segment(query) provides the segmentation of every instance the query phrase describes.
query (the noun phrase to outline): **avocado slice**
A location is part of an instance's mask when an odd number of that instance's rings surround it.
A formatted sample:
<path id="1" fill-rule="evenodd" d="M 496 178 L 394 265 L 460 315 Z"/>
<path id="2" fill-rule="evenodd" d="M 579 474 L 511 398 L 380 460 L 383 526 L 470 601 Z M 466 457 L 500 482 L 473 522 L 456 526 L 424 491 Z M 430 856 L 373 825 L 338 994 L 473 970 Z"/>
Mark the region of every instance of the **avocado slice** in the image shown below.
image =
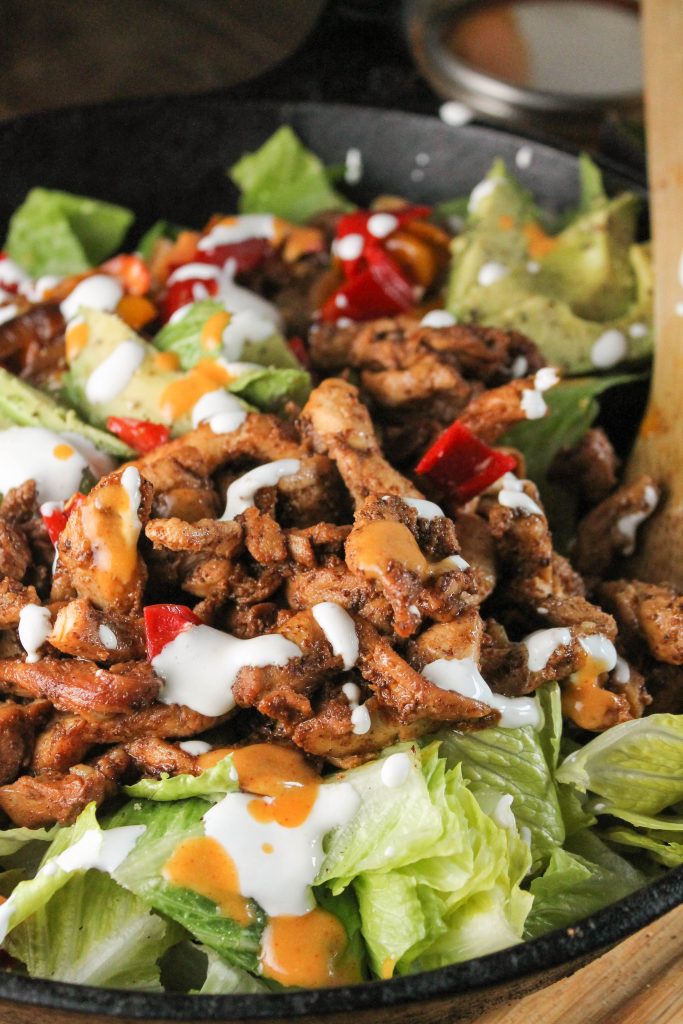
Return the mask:
<path id="1" fill-rule="evenodd" d="M 82 436 L 93 444 L 99 450 L 120 459 L 126 460 L 137 457 L 137 453 L 111 434 L 96 428 L 80 419 L 74 410 L 61 405 L 48 395 L 26 383 L 0 367 L 0 429 L 13 426 L 42 427 L 58 433 L 74 433 Z"/>
<path id="2" fill-rule="evenodd" d="M 582 163 L 582 178 L 586 179 L 586 168 L 596 171 L 584 181 L 582 205 L 559 234 L 548 235 L 531 201 L 498 160 L 470 198 L 468 223 L 463 233 L 452 241 L 452 264 L 446 295 L 446 306 L 458 319 L 525 332 L 535 341 L 547 359 L 568 373 L 583 373 L 611 365 L 591 358 L 593 346 L 608 330 L 623 333 L 619 362 L 632 362 L 648 356 L 652 349 L 652 267 L 649 246 L 634 244 L 638 206 L 637 196 L 626 193 L 609 200 L 602 190 L 599 172 L 586 159 Z"/>

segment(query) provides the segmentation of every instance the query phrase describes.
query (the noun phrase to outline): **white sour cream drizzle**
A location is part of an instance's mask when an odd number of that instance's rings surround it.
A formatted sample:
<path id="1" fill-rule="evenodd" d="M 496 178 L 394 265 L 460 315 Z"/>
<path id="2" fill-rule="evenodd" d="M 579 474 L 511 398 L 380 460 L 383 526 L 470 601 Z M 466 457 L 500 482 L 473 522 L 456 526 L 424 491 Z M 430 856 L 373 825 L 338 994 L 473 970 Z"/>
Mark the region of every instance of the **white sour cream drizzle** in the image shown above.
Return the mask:
<path id="1" fill-rule="evenodd" d="M 534 379 L 534 388 L 525 390 L 522 394 L 520 403 L 528 421 L 542 418 L 547 413 L 547 406 L 543 397 L 543 392 L 556 385 L 560 379 L 554 367 L 544 367 L 536 372 Z"/>
<path id="2" fill-rule="evenodd" d="M 45 642 L 52 629 L 51 617 L 49 609 L 38 605 L 30 605 L 23 606 L 20 612 L 18 630 L 19 640 L 27 654 L 26 663 L 37 663 L 40 659 L 39 650 Z"/>
<path id="3" fill-rule="evenodd" d="M 66 298 L 60 303 L 60 310 L 65 320 L 70 320 L 78 314 L 81 308 L 85 307 L 106 312 L 113 312 L 116 308 L 124 293 L 123 287 L 117 279 L 110 275 L 104 274 L 96 274 L 79 282 Z"/>
<path id="4" fill-rule="evenodd" d="M 516 166 L 520 169 L 528 169 L 533 161 L 533 150 L 529 145 L 524 145 L 518 149 L 515 155 L 515 160 Z"/>
<path id="5" fill-rule="evenodd" d="M 118 646 L 118 643 L 116 635 L 111 628 L 104 624 L 100 624 L 98 630 L 98 637 L 103 646 L 108 650 L 116 650 Z"/>
<path id="6" fill-rule="evenodd" d="M 18 307 L 13 303 L 2 307 L 0 307 L 0 324 L 5 323 L 15 318 L 18 312 Z"/>
<path id="7" fill-rule="evenodd" d="M 475 661 L 471 658 L 455 659 L 442 658 L 428 664 L 421 672 L 422 676 L 441 689 L 455 692 L 486 704 L 500 712 L 499 726 L 506 728 L 512 728 L 528 725 L 539 728 L 541 724 L 541 710 L 537 700 L 533 697 L 509 698 L 493 693 L 481 675 Z"/>
<path id="8" fill-rule="evenodd" d="M 592 364 L 596 367 L 601 369 L 611 367 L 624 359 L 628 351 L 628 340 L 622 331 L 612 328 L 600 335 L 591 348 L 590 356 Z"/>
<path id="9" fill-rule="evenodd" d="M 29 275 L 14 261 L 8 257 L 0 257 L 0 285 L 6 285 L 12 287 L 17 287 L 28 286 L 32 283 Z"/>
<path id="10" fill-rule="evenodd" d="M 520 509 L 529 514 L 543 514 L 541 509 L 536 502 L 523 491 L 524 482 L 511 473 L 507 473 L 492 486 L 491 490 L 498 492 L 498 500 L 501 505 L 513 509 Z"/>
<path id="11" fill-rule="evenodd" d="M 190 280 L 217 280 L 221 277 L 220 268 L 212 264 L 198 263 L 187 263 L 177 268 L 169 277 L 167 283 L 168 286 L 181 281 Z"/>
<path id="12" fill-rule="evenodd" d="M 382 239 L 386 237 L 394 231 L 395 231 L 399 223 L 397 217 L 390 213 L 384 212 L 379 212 L 370 216 L 367 223 L 367 231 L 374 237 Z"/>
<path id="13" fill-rule="evenodd" d="M 512 794 L 504 794 L 497 802 L 490 816 L 500 827 L 516 833 L 517 829 L 516 819 L 512 810 L 513 798 Z"/>
<path id="14" fill-rule="evenodd" d="M 203 818 L 206 835 L 220 843 L 232 860 L 237 871 L 241 896 L 256 900 L 269 916 L 291 915 L 300 916 L 313 909 L 315 903 L 310 889 L 324 861 L 323 838 L 329 832 L 348 823 L 359 808 L 360 798 L 350 782 L 320 786 L 314 803 L 305 821 L 297 827 L 289 828 L 274 822 L 260 822 L 249 812 L 249 805 L 257 798 L 247 793 L 230 793 L 208 811 Z M 262 798 L 267 804 L 271 798 Z"/>
<path id="15" fill-rule="evenodd" d="M 452 314 L 445 310 L 432 310 L 424 316 L 420 322 L 420 326 L 436 328 L 443 328 L 453 326 L 457 323 L 456 319 Z"/>
<path id="16" fill-rule="evenodd" d="M 272 320 L 264 317 L 253 310 L 246 309 L 232 314 L 229 322 L 222 332 L 222 341 L 224 358 L 235 361 L 240 359 L 246 342 L 250 341 L 258 343 L 273 335 L 276 328 Z"/>
<path id="17" fill-rule="evenodd" d="M 568 627 L 555 627 L 536 631 L 523 639 L 522 643 L 526 646 L 528 654 L 528 667 L 530 671 L 537 672 L 545 669 L 550 659 L 560 647 L 569 646 L 572 641 L 572 635 Z"/>
<path id="18" fill-rule="evenodd" d="M 344 179 L 347 184 L 352 185 L 356 185 L 361 181 L 363 173 L 363 160 L 361 150 L 355 147 L 351 147 L 346 151 L 345 162 Z"/>
<path id="19" fill-rule="evenodd" d="M 92 404 L 106 403 L 114 400 L 129 384 L 145 357 L 144 345 L 137 339 L 131 338 L 120 342 L 112 352 L 93 371 L 87 380 L 85 390 L 88 401 Z"/>
<path id="20" fill-rule="evenodd" d="M 490 261 L 483 264 L 478 273 L 477 280 L 478 284 L 483 287 L 488 287 L 499 281 L 509 274 L 509 268 L 497 261 Z"/>
<path id="21" fill-rule="evenodd" d="M 194 625 L 180 632 L 152 661 L 153 669 L 165 683 L 158 698 L 162 703 L 184 705 L 201 714 L 216 717 L 227 713 L 235 707 L 232 687 L 241 668 L 248 666 L 257 667 L 275 666 L 282 667 L 291 660 L 302 656 L 301 648 L 277 633 L 244 640 L 205 625 Z"/>
<path id="22" fill-rule="evenodd" d="M 352 732 L 356 735 L 365 735 L 370 731 L 371 725 L 371 717 L 364 703 L 353 709 L 351 714 Z"/>
<path id="23" fill-rule="evenodd" d="M 334 602 L 326 601 L 312 606 L 311 613 L 323 632 L 335 656 L 341 657 L 343 662 L 343 668 L 348 671 L 355 666 L 359 653 L 359 643 L 354 622 L 348 612 L 341 606 Z"/>
<path id="24" fill-rule="evenodd" d="M 358 706 L 361 695 L 361 690 L 357 683 L 347 682 L 341 688 L 342 691 L 352 709 Z"/>
<path id="25" fill-rule="evenodd" d="M 380 775 L 382 783 L 388 788 L 397 788 L 404 784 L 410 774 L 411 764 L 411 760 L 407 753 L 403 752 L 396 752 L 383 760 Z"/>
<path id="26" fill-rule="evenodd" d="M 472 213 L 476 212 L 478 207 L 483 200 L 493 193 L 497 186 L 503 179 L 498 176 L 493 178 L 485 178 L 475 186 L 470 195 L 468 203 L 468 212 Z"/>
<path id="27" fill-rule="evenodd" d="M 617 656 L 613 674 L 613 681 L 618 684 L 625 685 L 630 681 L 631 675 L 630 667 L 627 661 L 621 657 Z"/>
<path id="28" fill-rule="evenodd" d="M 292 475 L 299 471 L 301 464 L 299 459 L 281 459 L 255 468 L 237 479 L 228 487 L 225 513 L 220 518 L 224 521 L 234 519 L 248 508 L 253 507 L 256 493 L 262 488 L 275 486 L 284 477 Z"/>
<path id="29" fill-rule="evenodd" d="M 38 427 L 13 427 L 0 431 L 0 493 L 5 494 L 12 488 L 20 485 L 31 478 L 36 482 L 40 502 L 65 501 L 80 488 L 83 473 L 87 466 L 87 461 L 72 445 L 65 445 L 63 438 L 51 431 Z"/>
<path id="30" fill-rule="evenodd" d="M 213 748 L 208 742 L 199 740 L 187 740 L 179 743 L 178 746 L 187 753 L 193 756 L 198 756 L 210 752 Z"/>
<path id="31" fill-rule="evenodd" d="M 123 472 L 120 479 L 121 485 L 127 493 L 129 500 L 129 506 L 131 518 L 131 530 L 136 542 L 141 529 L 141 525 L 138 513 L 141 497 L 141 479 L 139 471 L 134 466 L 129 466 Z"/>
<path id="32" fill-rule="evenodd" d="M 527 374 L 528 368 L 528 359 L 522 355 L 518 355 L 513 362 L 511 369 L 511 376 L 515 379 L 523 377 Z"/>
<path id="33" fill-rule="evenodd" d="M 616 523 L 616 529 L 626 542 L 623 548 L 623 554 L 628 555 L 634 554 L 637 528 L 651 515 L 658 503 L 657 491 L 651 485 L 647 485 L 644 490 L 643 498 L 645 509 L 621 516 Z"/>
<path id="34" fill-rule="evenodd" d="M 197 427 L 203 422 L 208 421 L 213 428 L 214 418 L 221 417 L 220 426 L 225 427 L 229 419 L 229 430 L 237 429 L 245 420 L 247 415 L 241 403 L 235 396 L 230 394 L 223 389 L 218 389 L 206 393 L 200 397 L 193 407 L 191 415 L 193 427 Z M 220 433 L 229 432 L 227 430 L 221 429 L 213 432 Z"/>
<path id="35" fill-rule="evenodd" d="M 209 251 L 224 245 L 238 243 L 253 238 L 272 239 L 274 235 L 274 219 L 272 215 L 266 214 L 247 214 L 232 218 L 228 223 L 224 222 L 214 225 L 210 231 L 198 241 L 197 248 L 201 251 Z"/>
<path id="36" fill-rule="evenodd" d="M 364 239 L 362 235 L 354 232 L 346 235 L 339 239 L 335 240 L 332 247 L 334 255 L 344 261 L 354 260 L 359 258 L 364 248 Z"/>
<path id="37" fill-rule="evenodd" d="M 583 637 L 581 637 L 579 641 L 592 663 L 592 667 L 599 673 L 608 672 L 612 671 L 615 667 L 617 663 L 617 654 L 613 642 L 600 634 L 596 634 Z"/>
<path id="38" fill-rule="evenodd" d="M 130 853 L 147 827 L 142 824 L 111 829 L 107 831 L 92 829 L 86 832 L 75 844 L 47 862 L 36 874 L 36 879 L 54 876 L 61 872 L 66 875 L 79 871 L 94 869 L 110 874 L 115 871 Z M 0 906 L 0 942 L 4 941 L 7 934 L 14 924 L 12 920 L 19 903 L 14 893 Z"/>
<path id="39" fill-rule="evenodd" d="M 464 104 L 453 100 L 449 100 L 439 106 L 439 116 L 442 121 L 449 126 L 458 127 L 466 125 L 473 119 L 474 115 L 472 110 Z"/>

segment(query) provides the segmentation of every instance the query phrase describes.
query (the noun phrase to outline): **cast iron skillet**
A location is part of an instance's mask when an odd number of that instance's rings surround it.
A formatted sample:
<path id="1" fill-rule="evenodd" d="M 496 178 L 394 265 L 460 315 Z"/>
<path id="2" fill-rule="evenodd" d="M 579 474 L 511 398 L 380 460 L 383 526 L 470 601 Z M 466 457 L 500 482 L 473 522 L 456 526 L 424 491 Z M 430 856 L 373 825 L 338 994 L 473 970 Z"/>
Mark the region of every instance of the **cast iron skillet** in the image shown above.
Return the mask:
<path id="1" fill-rule="evenodd" d="M 140 229 L 161 217 L 199 227 L 213 211 L 232 209 L 236 196 L 224 170 L 245 151 L 259 146 L 281 123 L 288 123 L 328 163 L 340 163 L 351 145 L 362 150 L 365 175 L 352 196 L 362 202 L 382 192 L 400 193 L 412 200 L 434 202 L 466 194 L 500 154 L 513 167 L 516 152 L 526 139 L 474 124 L 454 130 L 432 117 L 357 107 L 299 103 L 236 102 L 220 93 L 194 97 L 145 100 L 40 114 L 0 126 L 0 230 L 32 185 L 60 188 L 117 201 L 136 210 Z M 83 1014 L 127 1020 L 210 1021 L 296 1020 L 302 1022 L 397 1021 L 446 1022 L 463 1018 L 561 978 L 683 901 L 683 868 L 672 871 L 649 887 L 570 928 L 491 955 L 429 973 L 351 988 L 295 992 L 276 996 L 248 995 L 195 997 L 102 990 L 0 974 L 0 1016 L 17 1024 L 39 1021 L 39 1006 L 51 1023 L 73 1021 Z M 577 197 L 577 157 L 540 143 L 532 143 L 533 163 L 518 175 L 544 205 L 556 208 L 570 205 Z M 605 176 L 609 189 L 634 188 L 644 195 L 643 182 L 608 166 Z"/>

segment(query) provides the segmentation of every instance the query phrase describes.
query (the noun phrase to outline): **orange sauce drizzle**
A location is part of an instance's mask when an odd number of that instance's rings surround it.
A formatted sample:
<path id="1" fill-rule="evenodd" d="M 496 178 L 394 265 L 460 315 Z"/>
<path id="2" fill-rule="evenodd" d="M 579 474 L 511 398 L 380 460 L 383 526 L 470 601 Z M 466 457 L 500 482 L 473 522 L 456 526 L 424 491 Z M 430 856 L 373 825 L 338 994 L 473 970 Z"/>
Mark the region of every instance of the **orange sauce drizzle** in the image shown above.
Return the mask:
<path id="1" fill-rule="evenodd" d="M 54 457 L 60 460 L 65 461 L 72 457 L 74 453 L 74 449 L 69 445 L 64 443 L 55 446 L 53 453 Z"/>
<path id="2" fill-rule="evenodd" d="M 197 761 L 198 765 L 202 771 L 212 768 L 227 756 L 233 752 L 233 748 L 216 748 L 198 756 Z"/>
<path id="3" fill-rule="evenodd" d="M 205 394 L 225 386 L 231 379 L 229 372 L 222 366 L 213 360 L 209 359 L 204 359 L 178 380 L 172 382 L 166 387 L 161 396 L 161 406 L 164 416 L 171 420 L 175 420 L 191 410 L 198 400 Z"/>
<path id="4" fill-rule="evenodd" d="M 177 353 L 169 351 L 167 352 L 156 352 L 152 357 L 152 361 L 154 368 L 162 372 L 170 372 L 178 370 L 180 366 L 180 362 Z"/>
<path id="5" fill-rule="evenodd" d="M 65 336 L 65 352 L 68 364 L 74 361 L 87 345 L 89 336 L 89 329 L 87 323 L 81 322 L 70 325 L 67 330 Z"/>
<path id="6" fill-rule="evenodd" d="M 546 234 L 540 226 L 534 222 L 529 222 L 523 226 L 522 230 L 527 242 L 529 255 L 534 259 L 540 259 L 546 256 L 556 248 L 557 244 L 557 239 Z"/>
<path id="7" fill-rule="evenodd" d="M 163 874 L 172 884 L 192 890 L 216 903 L 222 914 L 243 925 L 248 925 L 253 919 L 253 912 L 249 903 L 239 892 L 239 878 L 234 862 L 219 842 L 210 837 L 202 836 L 184 840 L 163 867 Z"/>
<path id="8" fill-rule="evenodd" d="M 397 563 L 423 580 L 454 570 L 453 565 L 446 559 L 436 563 L 429 563 L 421 551 L 417 542 L 407 526 L 393 521 L 378 520 L 364 524 L 350 534 L 346 544 L 347 559 L 358 569 L 370 578 L 380 579 L 386 576 L 392 563 Z"/>
<path id="9" fill-rule="evenodd" d="M 157 310 L 154 304 L 144 296 L 125 294 L 119 301 L 116 308 L 116 314 L 135 330 L 139 330 L 157 317 Z"/>
<path id="10" fill-rule="evenodd" d="M 335 916 L 319 907 L 302 916 L 282 916 L 271 918 L 263 934 L 260 961 L 263 975 L 285 985 L 318 988 L 357 983 L 362 980 L 359 965 L 348 949 L 348 940 L 344 927 Z"/>
<path id="11" fill-rule="evenodd" d="M 99 590 L 113 601 L 118 595 L 121 586 L 125 586 L 133 577 L 137 569 L 138 560 L 135 524 L 136 516 L 131 508 L 129 495 L 123 486 L 116 480 L 93 492 L 79 510 L 83 532 L 90 545 L 93 555 L 93 571 L 96 576 Z"/>
<path id="12" fill-rule="evenodd" d="M 233 760 L 238 776 L 241 788 L 245 791 L 259 795 L 277 797 L 285 790 L 292 787 L 306 787 L 319 783 L 319 776 L 299 751 L 275 744 L 264 743 L 245 746 L 233 751 Z"/>
<path id="13" fill-rule="evenodd" d="M 499 218 L 499 225 L 502 230 L 507 231 L 511 230 L 515 226 L 515 222 L 514 218 L 509 214 L 502 214 Z"/>
<path id="14" fill-rule="evenodd" d="M 201 330 L 200 337 L 200 347 L 202 351 L 214 351 L 222 347 L 222 332 L 229 323 L 231 318 L 227 311 L 218 311 L 207 319 Z"/>
<path id="15" fill-rule="evenodd" d="M 587 657 L 585 663 L 563 684 L 561 697 L 563 713 L 580 727 L 590 731 L 599 731 L 619 720 L 623 704 L 623 697 L 601 687 L 598 679 L 603 670 L 592 657 Z"/>

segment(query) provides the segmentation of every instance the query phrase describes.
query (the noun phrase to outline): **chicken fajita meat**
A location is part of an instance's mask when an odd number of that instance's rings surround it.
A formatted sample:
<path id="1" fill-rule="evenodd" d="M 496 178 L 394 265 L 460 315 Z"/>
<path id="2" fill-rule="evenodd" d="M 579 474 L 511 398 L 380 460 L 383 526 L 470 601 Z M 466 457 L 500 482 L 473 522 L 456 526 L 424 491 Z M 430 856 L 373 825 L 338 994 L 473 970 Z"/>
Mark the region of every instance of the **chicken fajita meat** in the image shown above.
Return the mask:
<path id="1" fill-rule="evenodd" d="M 360 764 L 397 741 L 424 736 L 448 722 L 463 730 L 487 728 L 550 679 L 560 682 L 564 714 L 575 729 L 598 732 L 643 714 L 650 700 L 641 673 L 656 663 L 670 673 L 683 661 L 667 627 L 681 598 L 639 583 L 595 582 L 628 547 L 637 526 L 656 504 L 657 491 L 647 479 L 617 490 L 606 438 L 597 436 L 605 472 L 586 483 L 586 493 L 600 501 L 581 523 L 574 567 L 556 552 L 537 487 L 511 470 L 476 495 L 459 497 L 432 479 L 407 475 L 391 463 L 392 415 L 401 406 L 408 424 L 426 398 L 434 401 L 434 433 L 453 418 L 488 446 L 537 407 L 542 391 L 555 382 L 533 345 L 519 334 L 465 327 L 427 328 L 401 316 L 348 329 L 320 327 L 312 332 L 312 356 L 322 370 L 358 367 L 361 387 L 331 376 L 318 385 L 295 419 L 254 412 L 226 433 L 205 424 L 104 476 L 72 508 L 58 536 L 53 566 L 33 485 L 8 492 L 0 508 L 0 607 L 3 738 L 0 807 L 18 825 L 72 822 L 86 803 L 106 801 L 131 779 L 201 772 L 197 759 L 178 745 L 200 734 L 238 745 L 260 735 L 301 750 L 320 769 Z M 417 394 L 413 383 L 433 359 L 444 368 L 444 393 Z M 615 641 L 621 664 L 630 664 L 628 687 L 616 665 Z"/>

